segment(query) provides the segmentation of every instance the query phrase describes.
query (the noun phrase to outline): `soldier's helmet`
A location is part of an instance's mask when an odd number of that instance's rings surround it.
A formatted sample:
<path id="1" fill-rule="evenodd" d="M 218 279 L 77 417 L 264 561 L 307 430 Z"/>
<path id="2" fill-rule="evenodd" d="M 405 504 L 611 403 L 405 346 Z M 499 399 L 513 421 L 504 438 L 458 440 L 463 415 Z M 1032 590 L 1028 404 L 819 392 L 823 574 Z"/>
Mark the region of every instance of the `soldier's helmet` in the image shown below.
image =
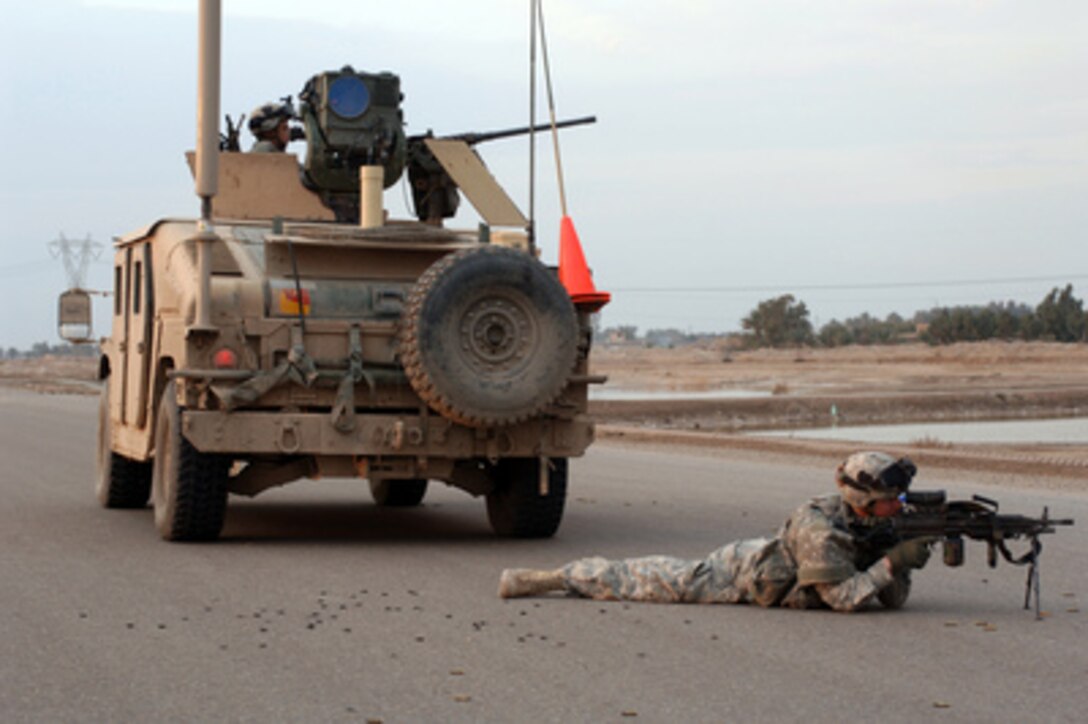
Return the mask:
<path id="1" fill-rule="evenodd" d="M 864 451 L 852 454 L 838 467 L 836 476 L 845 501 L 854 507 L 863 508 L 877 500 L 896 498 L 908 489 L 917 469 L 913 462 L 906 458 L 895 458 L 885 453 L 872 451 Z"/>
<path id="2" fill-rule="evenodd" d="M 272 102 L 266 103 L 256 108 L 251 112 L 248 124 L 249 129 L 255 136 L 275 130 L 281 121 L 297 118 L 293 105 L 288 101 L 282 102 Z"/>

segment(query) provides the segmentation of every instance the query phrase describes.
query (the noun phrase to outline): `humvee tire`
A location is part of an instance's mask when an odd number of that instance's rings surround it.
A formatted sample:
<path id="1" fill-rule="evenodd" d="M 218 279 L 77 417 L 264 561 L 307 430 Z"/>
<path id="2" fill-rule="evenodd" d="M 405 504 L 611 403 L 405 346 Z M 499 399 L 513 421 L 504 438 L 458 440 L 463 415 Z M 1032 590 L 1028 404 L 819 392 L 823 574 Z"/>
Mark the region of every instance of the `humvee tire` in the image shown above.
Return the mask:
<path id="1" fill-rule="evenodd" d="M 410 507 L 419 505 L 424 498 L 428 485 L 428 479 L 405 479 L 403 480 L 369 480 L 369 486 L 373 500 L 378 506 L 393 507 Z"/>
<path id="2" fill-rule="evenodd" d="M 223 525 L 227 500 L 227 488 L 230 460 L 224 456 L 201 453 L 182 435 L 174 382 L 170 380 L 165 387 L 158 410 L 155 434 L 155 454 L 152 479 L 152 495 L 156 527 L 163 539 L 173 541 L 208 541 L 218 538 Z"/>
<path id="3" fill-rule="evenodd" d="M 145 507 L 150 497 L 152 468 L 149 462 L 136 461 L 114 452 L 111 446 L 111 425 L 109 411 L 109 377 L 103 383 L 99 405 L 98 443 L 96 486 L 96 498 L 103 507 L 119 509 L 136 509 Z"/>
<path id="4" fill-rule="evenodd" d="M 539 413 L 562 393 L 576 364 L 578 336 L 577 316 L 569 296 L 554 274 L 536 259 L 520 251 L 496 246 L 483 246 L 450 254 L 437 261 L 421 276 L 407 299 L 400 337 L 400 358 L 413 390 L 436 412 L 458 423 L 474 427 L 509 426 Z"/>
<path id="5" fill-rule="evenodd" d="M 540 459 L 535 458 L 510 458 L 499 460 L 492 473 L 495 484 L 494 490 L 486 497 L 488 518 L 494 532 L 500 536 L 524 538 L 547 538 L 555 534 L 562 519 L 568 479 L 568 462 L 566 458 L 553 458 L 549 459 L 548 482 L 548 495 L 540 496 Z"/>

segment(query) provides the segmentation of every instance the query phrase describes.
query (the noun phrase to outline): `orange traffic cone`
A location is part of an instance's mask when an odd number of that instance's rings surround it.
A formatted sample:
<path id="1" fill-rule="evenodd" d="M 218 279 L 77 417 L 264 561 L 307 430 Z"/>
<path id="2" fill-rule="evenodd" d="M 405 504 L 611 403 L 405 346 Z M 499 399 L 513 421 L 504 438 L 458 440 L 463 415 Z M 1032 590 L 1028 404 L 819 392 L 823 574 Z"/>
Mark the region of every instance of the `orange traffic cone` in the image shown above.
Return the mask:
<path id="1" fill-rule="evenodd" d="M 599 292 L 595 289 L 576 230 L 569 216 L 563 216 L 561 222 L 559 260 L 559 279 L 568 292 L 575 305 L 584 311 L 595 312 L 609 302 L 611 295 L 606 292 Z"/>

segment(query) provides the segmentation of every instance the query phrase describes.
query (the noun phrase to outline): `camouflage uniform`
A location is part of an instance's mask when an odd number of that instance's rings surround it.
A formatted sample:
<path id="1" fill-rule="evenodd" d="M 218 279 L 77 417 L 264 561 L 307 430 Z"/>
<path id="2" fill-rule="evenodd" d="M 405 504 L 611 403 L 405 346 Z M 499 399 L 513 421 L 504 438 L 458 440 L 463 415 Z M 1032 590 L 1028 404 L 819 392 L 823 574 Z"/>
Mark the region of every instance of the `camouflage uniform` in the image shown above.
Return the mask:
<path id="1" fill-rule="evenodd" d="M 252 153 L 281 153 L 285 150 L 278 147 L 270 140 L 257 140 L 249 151 Z"/>
<path id="2" fill-rule="evenodd" d="M 838 494 L 815 498 L 794 512 L 773 539 L 760 538 L 730 543 L 700 561 L 690 561 L 661 555 L 614 561 L 598 557 L 577 560 L 561 569 L 565 589 L 578 595 L 601 600 L 700 603 L 742 603 L 799 608 L 829 607 L 837 611 L 855 611 L 878 597 L 887 607 L 901 606 L 909 592 L 909 573 L 892 576 L 878 551 L 862 551 L 848 529 L 853 515 Z"/>

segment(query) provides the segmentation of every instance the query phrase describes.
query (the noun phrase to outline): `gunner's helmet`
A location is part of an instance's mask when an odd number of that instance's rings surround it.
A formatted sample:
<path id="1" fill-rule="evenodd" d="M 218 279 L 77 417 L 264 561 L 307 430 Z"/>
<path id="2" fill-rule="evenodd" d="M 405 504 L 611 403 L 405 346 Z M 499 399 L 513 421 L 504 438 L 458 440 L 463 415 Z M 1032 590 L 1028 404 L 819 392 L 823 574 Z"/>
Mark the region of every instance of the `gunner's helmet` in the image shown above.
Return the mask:
<path id="1" fill-rule="evenodd" d="M 883 452 L 864 451 L 852 454 L 837 468 L 836 475 L 845 502 L 857 508 L 864 508 L 876 500 L 895 499 L 909 488 L 912 479 L 918 470 L 915 464 L 907 458 L 895 458 Z"/>
<path id="2" fill-rule="evenodd" d="M 288 101 L 266 103 L 256 108 L 251 112 L 248 123 L 249 130 L 256 136 L 271 132 L 284 120 L 290 120 L 297 117 L 293 105 Z"/>

